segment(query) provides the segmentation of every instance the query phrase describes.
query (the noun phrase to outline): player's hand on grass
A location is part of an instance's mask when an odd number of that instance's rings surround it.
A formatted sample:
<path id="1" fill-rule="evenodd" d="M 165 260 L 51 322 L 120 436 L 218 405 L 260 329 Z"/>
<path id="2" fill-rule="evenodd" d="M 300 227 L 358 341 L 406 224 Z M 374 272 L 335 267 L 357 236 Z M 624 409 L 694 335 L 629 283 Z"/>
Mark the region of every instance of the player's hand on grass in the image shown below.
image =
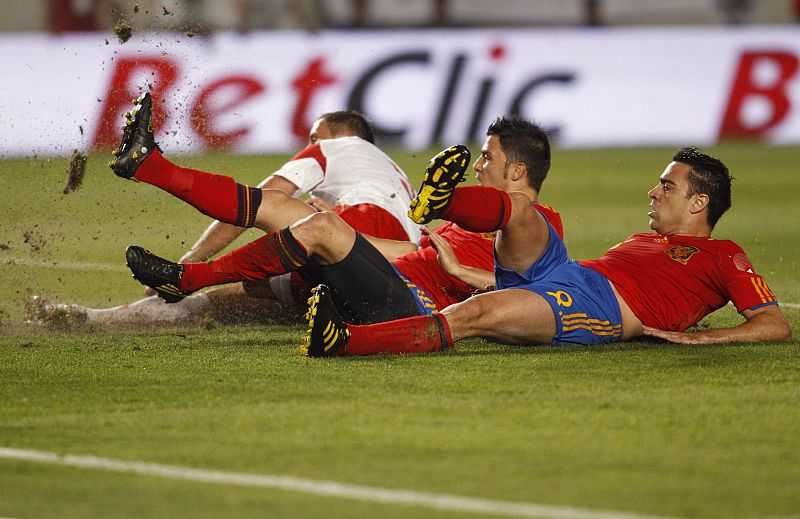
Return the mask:
<path id="1" fill-rule="evenodd" d="M 648 336 L 660 338 L 670 342 L 684 344 L 705 344 L 711 342 L 705 339 L 707 338 L 701 333 L 679 332 L 661 330 L 651 327 L 643 326 L 642 328 L 645 336 Z"/>

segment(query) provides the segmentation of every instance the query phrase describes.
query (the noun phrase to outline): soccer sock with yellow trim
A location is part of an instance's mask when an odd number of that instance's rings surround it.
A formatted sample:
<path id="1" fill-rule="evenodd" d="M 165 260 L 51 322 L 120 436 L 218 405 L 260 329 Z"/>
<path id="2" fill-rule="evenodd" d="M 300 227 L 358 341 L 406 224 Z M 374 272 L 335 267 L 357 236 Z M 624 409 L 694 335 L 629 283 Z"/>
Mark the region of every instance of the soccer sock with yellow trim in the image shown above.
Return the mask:
<path id="1" fill-rule="evenodd" d="M 441 215 L 442 219 L 455 223 L 464 229 L 473 232 L 490 232 L 505 228 L 510 218 L 512 206 L 510 196 L 504 191 L 486 186 L 460 186 L 455 189 L 451 203 Z"/>
<path id="2" fill-rule="evenodd" d="M 418 316 L 370 325 L 347 325 L 350 332 L 350 336 L 345 349 L 340 355 L 355 356 L 370 355 L 382 353 L 421 353 L 441 350 L 449 348 L 454 345 L 446 318 L 437 312 L 430 315 Z"/>
<path id="3" fill-rule="evenodd" d="M 196 263 L 185 263 L 180 287 L 182 291 L 192 292 L 204 287 L 233 282 L 249 280 L 261 280 L 296 270 L 307 264 L 309 260 L 304 246 L 294 238 L 289 228 L 270 233 L 250 243 L 225 254 L 210 262 Z"/>
<path id="4" fill-rule="evenodd" d="M 144 161 L 137 170 L 134 178 L 139 181 L 151 184 L 164 190 L 193 206 L 201 212 L 217 220 L 241 227 L 252 227 L 255 222 L 256 213 L 261 202 L 262 194 L 261 189 L 237 183 L 233 178 L 222 175 L 218 175 L 184 167 L 171 163 L 156 149 Z"/>

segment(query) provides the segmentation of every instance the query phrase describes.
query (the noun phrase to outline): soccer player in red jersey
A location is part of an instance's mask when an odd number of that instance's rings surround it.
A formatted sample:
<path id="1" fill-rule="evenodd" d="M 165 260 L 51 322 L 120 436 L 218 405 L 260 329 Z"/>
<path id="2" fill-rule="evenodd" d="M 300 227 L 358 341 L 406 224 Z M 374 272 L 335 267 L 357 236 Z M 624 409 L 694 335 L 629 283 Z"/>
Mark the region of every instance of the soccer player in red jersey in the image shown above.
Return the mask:
<path id="1" fill-rule="evenodd" d="M 469 297 L 476 283 L 491 284 L 493 237 L 490 233 L 471 233 L 455 225 L 446 225 L 436 236 L 423 239 L 420 246 L 411 242 L 372 238 L 358 233 L 334 212 L 318 212 L 307 204 L 276 190 L 253 188 L 236 183 L 233 179 L 191 170 L 172 171 L 158 166 L 160 155 L 152 151 L 156 148 L 148 123 L 149 111 L 141 109 L 132 115 L 111 168 L 120 176 L 152 184 L 183 200 L 216 219 L 243 227 L 257 227 L 267 232 L 266 236 L 209 262 L 172 263 L 135 246 L 127 248 L 126 258 L 135 278 L 154 289 L 168 302 L 176 302 L 202 287 L 244 280 L 259 280 L 296 271 L 310 282 L 328 284 L 348 321 L 360 323 L 380 322 L 409 316 L 426 315 Z M 468 187 L 461 191 L 462 202 L 473 210 L 491 215 L 487 226 L 496 224 L 497 212 L 510 214 L 511 207 L 500 194 L 513 190 L 524 192 L 531 209 L 547 216 L 560 231 L 561 226 L 559 214 L 545 206 L 532 207 L 550 166 L 550 146 L 546 133 L 536 125 L 520 119 L 499 119 L 489 127 L 489 138 L 498 168 L 487 169 L 481 166 L 490 151 L 486 150 L 474 167 L 482 184 L 495 186 L 492 197 Z M 447 184 L 461 181 L 469 163 L 469 151 L 462 145 L 445 150 L 432 159 L 427 170 L 439 182 Z M 445 262 L 462 280 L 448 273 L 439 261 L 435 247 L 446 243 L 457 261 Z"/>
<path id="2" fill-rule="evenodd" d="M 401 168 L 375 145 L 373 128 L 365 116 L 353 111 L 336 111 L 321 115 L 311 127 L 307 146 L 275 172 L 259 184 L 259 188 L 277 190 L 296 197 L 306 193 L 314 195 L 309 203 L 319 210 L 332 210 L 356 230 L 370 236 L 419 243 L 421 237 L 420 230 L 406 215 L 414 190 Z M 87 308 L 79 305 L 54 303 L 38 296 L 33 297 L 27 306 L 29 321 L 46 321 L 49 315 L 60 313 L 70 316 L 74 322 L 86 322 L 104 325 L 151 325 L 200 323 L 204 316 L 209 315 L 222 322 L 240 322 L 281 320 L 300 317 L 308 297 L 308 286 L 298 275 L 286 275 L 265 280 L 233 284 L 194 295 L 168 307 L 159 297 L 150 297 L 112 308 Z M 207 261 L 235 240 L 245 229 L 229 223 L 214 221 L 180 261 L 185 262 Z M 157 169 L 182 171 L 186 169 L 171 163 L 162 157 L 153 157 Z M 148 288 L 147 296 L 155 296 L 156 292 Z"/>
<path id="3" fill-rule="evenodd" d="M 315 288 L 310 307 L 307 354 L 319 356 L 432 351 L 452 347 L 459 339 L 480 336 L 511 344 L 562 343 L 595 344 L 650 336 L 685 344 L 790 340 L 792 332 L 765 280 L 757 274 L 741 248 L 731 241 L 711 238 L 712 228 L 731 204 L 731 176 L 723 163 L 691 147 L 679 150 L 648 194 L 651 201 L 650 226 L 654 233 L 633 235 L 600 258 L 578 262 L 570 259 L 564 246 L 545 219 L 538 216 L 527 198 L 517 193 L 504 193 L 512 206 L 510 217 L 497 218 L 497 224 L 486 226 L 486 213 L 476 219 L 460 201 L 459 188 L 451 189 L 452 203 L 440 210 L 437 206 L 449 193 L 423 188 L 412 203 L 412 215 L 420 224 L 438 216 L 474 231 L 498 230 L 495 247 L 496 291 L 480 294 L 430 316 L 422 316 L 365 326 L 345 324 L 324 286 Z M 733 327 L 698 331 L 686 331 L 703 317 L 724 305 L 731 300 L 746 321 Z M 496 195 L 490 187 L 477 187 L 488 196 Z"/>

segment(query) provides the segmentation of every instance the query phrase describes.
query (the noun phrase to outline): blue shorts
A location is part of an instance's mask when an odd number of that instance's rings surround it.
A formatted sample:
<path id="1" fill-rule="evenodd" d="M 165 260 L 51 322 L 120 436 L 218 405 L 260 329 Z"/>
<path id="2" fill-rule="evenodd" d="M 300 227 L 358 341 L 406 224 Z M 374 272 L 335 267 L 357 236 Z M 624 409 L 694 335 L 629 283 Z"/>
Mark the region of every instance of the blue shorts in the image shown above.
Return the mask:
<path id="1" fill-rule="evenodd" d="M 619 340 L 621 333 L 621 312 L 615 295 L 608 280 L 597 272 L 570 259 L 563 242 L 548 221 L 550 236 L 548 246 L 540 259 L 533 264 L 522 274 L 499 266 L 495 260 L 496 288 L 522 288 L 540 295 L 549 303 L 555 316 L 556 332 L 552 344 L 593 344 L 615 342 Z"/>
<path id="2" fill-rule="evenodd" d="M 428 294 L 400 272 L 393 264 L 392 266 L 399 278 L 401 278 L 406 285 L 416 305 L 420 315 L 430 315 L 438 309 L 435 304 Z"/>

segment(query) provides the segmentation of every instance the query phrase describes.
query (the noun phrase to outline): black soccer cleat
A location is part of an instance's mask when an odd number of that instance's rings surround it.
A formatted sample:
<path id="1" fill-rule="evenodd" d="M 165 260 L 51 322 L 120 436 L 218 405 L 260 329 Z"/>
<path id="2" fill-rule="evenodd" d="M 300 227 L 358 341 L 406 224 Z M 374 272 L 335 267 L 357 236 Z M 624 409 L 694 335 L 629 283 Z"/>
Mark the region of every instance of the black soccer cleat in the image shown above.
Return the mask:
<path id="1" fill-rule="evenodd" d="M 133 101 L 134 105 L 132 111 L 125 114 L 126 119 L 122 139 L 118 148 L 114 153 L 114 159 L 108 164 L 116 175 L 123 178 L 131 179 L 142 162 L 151 154 L 154 149 L 159 149 L 154 138 L 152 122 L 152 97 L 146 92 Z"/>
<path id="2" fill-rule="evenodd" d="M 431 159 L 427 165 L 421 186 L 417 195 L 411 202 L 408 215 L 415 223 L 425 224 L 437 218 L 451 203 L 453 193 L 458 183 L 465 181 L 465 174 L 472 156 L 466 146 L 456 145 L 443 150 Z"/>
<path id="3" fill-rule="evenodd" d="M 184 269 L 183 265 L 162 258 L 139 246 L 129 246 L 126 250 L 126 257 L 127 265 L 133 273 L 134 279 L 156 291 L 158 295 L 168 303 L 175 303 L 185 298 L 189 293 L 181 291 L 180 286 Z"/>
<path id="4" fill-rule="evenodd" d="M 327 357 L 341 354 L 345 349 L 350 336 L 350 331 L 344 323 L 336 310 L 328 286 L 321 284 L 311 290 L 312 294 L 308 301 L 309 309 L 305 316 L 308 324 L 307 332 L 303 342 L 300 347 L 301 354 L 311 357 Z"/>

